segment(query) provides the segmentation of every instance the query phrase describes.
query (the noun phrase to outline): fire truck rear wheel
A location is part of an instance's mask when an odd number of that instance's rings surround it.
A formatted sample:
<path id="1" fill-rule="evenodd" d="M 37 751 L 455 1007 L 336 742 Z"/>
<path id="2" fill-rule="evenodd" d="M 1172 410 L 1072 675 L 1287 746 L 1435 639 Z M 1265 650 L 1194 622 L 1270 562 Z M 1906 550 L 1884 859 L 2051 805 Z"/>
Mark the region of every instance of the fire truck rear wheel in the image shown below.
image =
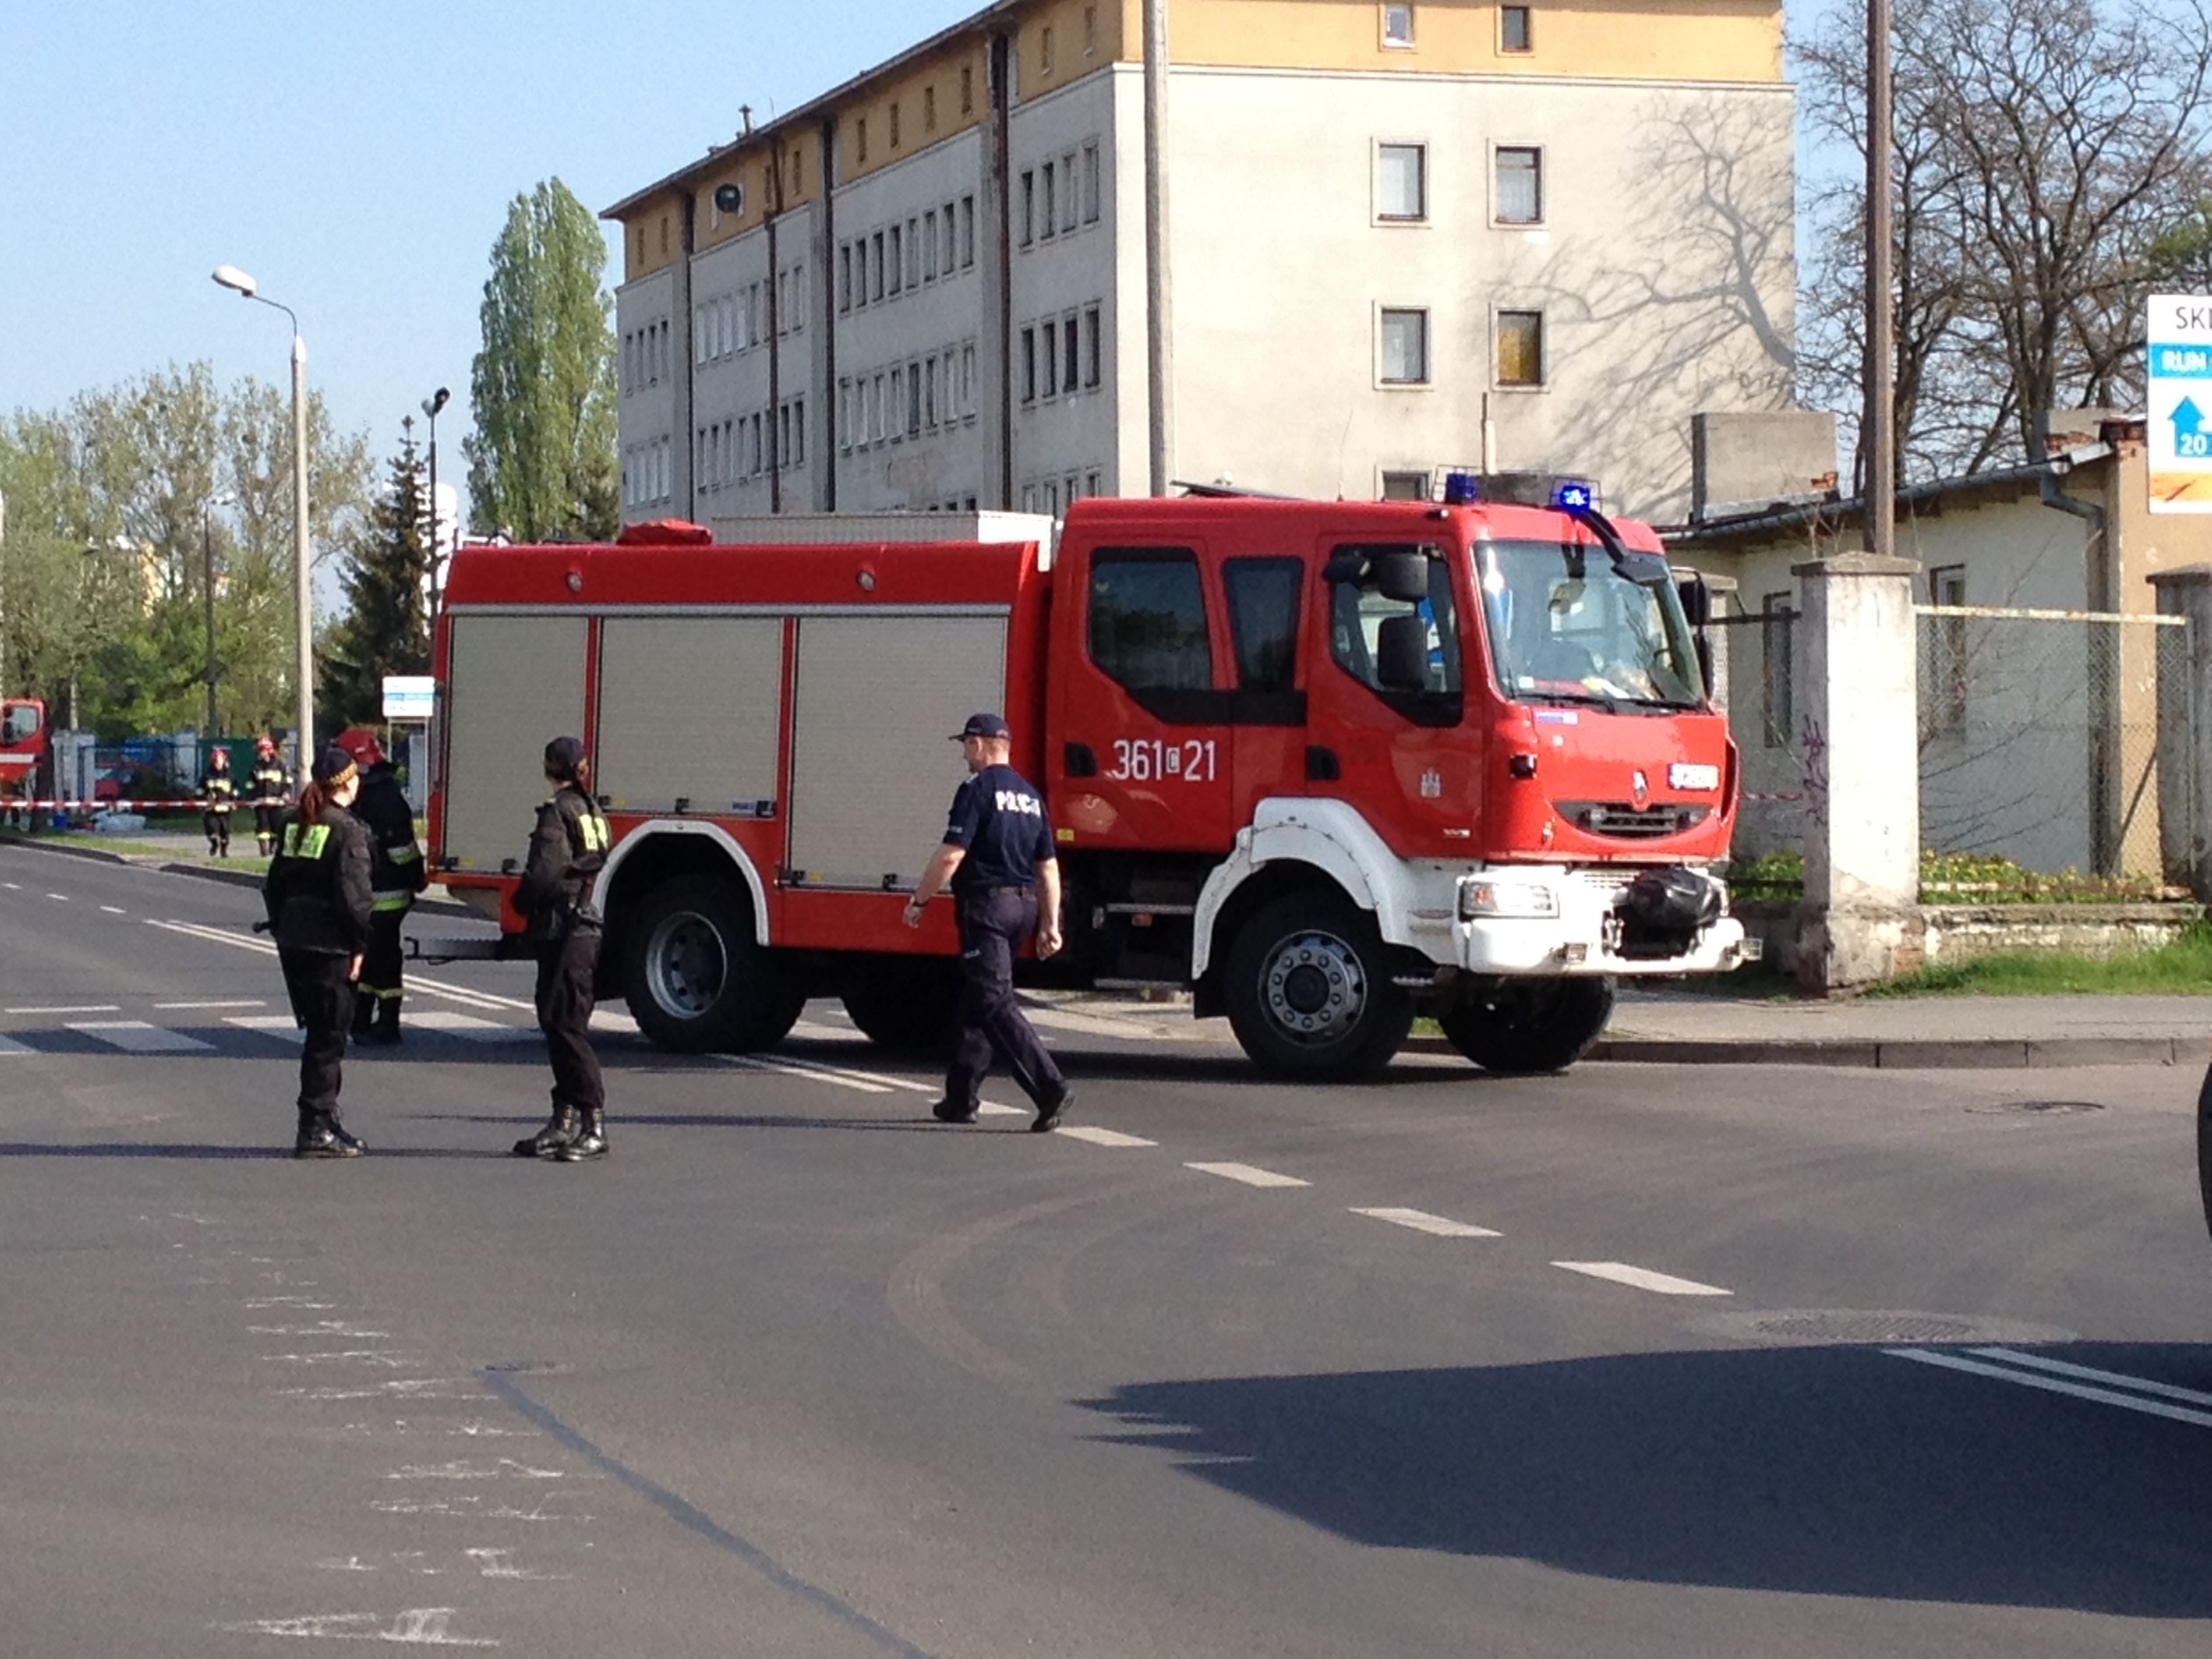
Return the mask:
<path id="1" fill-rule="evenodd" d="M 1443 1035 L 1461 1054 L 1486 1070 L 1504 1076 L 1562 1073 L 1581 1059 L 1598 1040 L 1614 1010 L 1615 984 L 1608 976 L 1505 980 L 1437 1015 Z"/>
<path id="2" fill-rule="evenodd" d="M 1233 1030 L 1249 1058 L 1270 1075 L 1304 1080 L 1345 1081 L 1370 1078 L 1383 1070 L 1410 1030 L 1413 1010 L 1409 994 L 1390 980 L 1382 942 L 1373 915 L 1336 892 L 1305 891 L 1285 895 L 1264 905 L 1246 921 L 1231 945 L 1225 964 L 1225 1005 Z"/>
<path id="3" fill-rule="evenodd" d="M 662 1048 L 681 1052 L 747 1051 L 773 1045 L 788 1033 L 800 1010 L 804 996 L 787 984 L 774 956 L 757 943 L 746 901 L 732 883 L 708 875 L 679 876 L 649 891 L 625 922 L 622 981 L 629 1010 L 647 1037 Z"/>

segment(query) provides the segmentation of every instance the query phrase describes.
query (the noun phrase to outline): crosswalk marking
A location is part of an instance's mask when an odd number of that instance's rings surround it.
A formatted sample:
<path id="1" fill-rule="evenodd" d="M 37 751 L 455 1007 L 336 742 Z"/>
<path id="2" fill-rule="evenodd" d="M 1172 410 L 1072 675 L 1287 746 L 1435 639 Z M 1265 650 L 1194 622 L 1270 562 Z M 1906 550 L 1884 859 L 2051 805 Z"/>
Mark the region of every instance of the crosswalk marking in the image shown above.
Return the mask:
<path id="1" fill-rule="evenodd" d="M 1449 1237 L 1494 1238 L 1502 1236 L 1494 1231 L 1414 1209 L 1396 1207 L 1353 1208 L 1351 1212 L 1434 1236 Z"/>
<path id="2" fill-rule="evenodd" d="M 455 1035 L 473 1041 L 487 1042 L 515 1042 L 537 1041 L 540 1034 L 534 1029 L 501 1024 L 473 1015 L 445 1010 L 426 1010 L 410 1016 L 412 1025 L 422 1030 Z"/>
<path id="3" fill-rule="evenodd" d="M 140 1021 L 70 1022 L 67 1028 L 127 1053 L 146 1054 L 211 1051 L 212 1045 L 188 1035 Z"/>
<path id="4" fill-rule="evenodd" d="M 1727 1290 L 1622 1263 L 1609 1261 L 1580 1262 L 1561 1261 L 1551 1265 L 1561 1269 L 1662 1295 L 1704 1297 L 1726 1297 L 1733 1294 Z"/>
<path id="5" fill-rule="evenodd" d="M 303 1034 L 293 1017 L 288 1015 L 232 1016 L 223 1020 L 225 1024 L 258 1034 L 290 1041 L 300 1041 Z"/>
<path id="6" fill-rule="evenodd" d="M 1057 1139 L 1080 1141 L 1107 1147 L 1121 1149 L 1155 1147 L 1158 1142 L 1094 1125 L 1078 1125 L 1062 1127 L 1057 1131 Z"/>
<path id="7" fill-rule="evenodd" d="M 1186 1163 L 1188 1169 L 1258 1188 L 1304 1188 L 1311 1184 L 1302 1179 L 1234 1162 Z"/>

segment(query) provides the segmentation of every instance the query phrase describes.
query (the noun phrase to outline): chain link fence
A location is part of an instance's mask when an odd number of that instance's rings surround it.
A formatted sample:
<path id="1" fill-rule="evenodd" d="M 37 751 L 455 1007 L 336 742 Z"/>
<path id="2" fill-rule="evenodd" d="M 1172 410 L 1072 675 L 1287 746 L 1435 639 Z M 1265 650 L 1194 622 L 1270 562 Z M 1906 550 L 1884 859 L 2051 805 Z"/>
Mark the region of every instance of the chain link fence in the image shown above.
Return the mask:
<path id="1" fill-rule="evenodd" d="M 1751 598 L 1756 610 L 1714 617 L 1708 635 L 1713 653 L 1716 698 L 1726 709 L 1742 765 L 1742 800 L 1732 851 L 1739 860 L 1802 849 L 1808 760 L 1803 706 L 1802 653 L 1796 594 L 1788 592 Z"/>
<path id="2" fill-rule="evenodd" d="M 2187 720 L 2187 701 L 2175 691 L 2188 667 L 2188 630 L 2180 618 L 1937 605 L 1917 607 L 1919 825 L 1923 852 L 2002 857 L 2035 872 L 2172 879 L 2197 810 L 2185 777 L 2161 781 L 2158 763 L 2160 720 Z"/>

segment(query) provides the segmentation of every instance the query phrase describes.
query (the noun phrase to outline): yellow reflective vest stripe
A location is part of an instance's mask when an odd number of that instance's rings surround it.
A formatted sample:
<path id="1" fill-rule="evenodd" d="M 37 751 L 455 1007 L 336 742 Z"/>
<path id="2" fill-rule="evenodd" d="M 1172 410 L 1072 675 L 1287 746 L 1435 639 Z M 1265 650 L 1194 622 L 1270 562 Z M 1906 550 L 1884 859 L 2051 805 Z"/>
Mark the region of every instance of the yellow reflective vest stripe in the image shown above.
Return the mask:
<path id="1" fill-rule="evenodd" d="M 283 850 L 285 856 L 313 860 L 321 857 L 328 843 L 330 831 L 325 825 L 306 826 L 296 823 L 285 827 Z"/>
<path id="2" fill-rule="evenodd" d="M 607 820 L 602 816 L 595 812 L 579 814 L 576 819 L 586 853 L 605 853 L 611 848 L 611 835 Z"/>

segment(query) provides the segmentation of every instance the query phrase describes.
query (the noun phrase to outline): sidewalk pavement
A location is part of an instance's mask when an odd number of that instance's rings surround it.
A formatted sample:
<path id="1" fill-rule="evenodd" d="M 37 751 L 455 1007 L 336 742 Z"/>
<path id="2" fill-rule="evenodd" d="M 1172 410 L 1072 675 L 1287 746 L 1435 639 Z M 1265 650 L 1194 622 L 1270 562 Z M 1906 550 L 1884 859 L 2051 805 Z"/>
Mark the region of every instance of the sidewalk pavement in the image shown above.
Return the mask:
<path id="1" fill-rule="evenodd" d="M 1594 1061 L 1671 1064 L 1764 1064 L 1893 1069 L 2018 1069 L 2122 1064 L 2197 1065 L 2204 1060 L 2212 1030 L 2212 987 L 2204 996 L 1951 996 L 1826 1001 L 1741 1000 L 1665 988 L 1626 988 L 1607 1033 L 1587 1057 Z M 1233 1040 L 1224 1019 L 1190 1020 L 1188 998 L 1158 1005 L 1091 995 L 1030 997 L 1030 1018 L 1045 1029 L 1142 1040 Z M 1454 1051 L 1441 1036 L 1415 1036 L 1407 1052 L 1449 1054 Z"/>

